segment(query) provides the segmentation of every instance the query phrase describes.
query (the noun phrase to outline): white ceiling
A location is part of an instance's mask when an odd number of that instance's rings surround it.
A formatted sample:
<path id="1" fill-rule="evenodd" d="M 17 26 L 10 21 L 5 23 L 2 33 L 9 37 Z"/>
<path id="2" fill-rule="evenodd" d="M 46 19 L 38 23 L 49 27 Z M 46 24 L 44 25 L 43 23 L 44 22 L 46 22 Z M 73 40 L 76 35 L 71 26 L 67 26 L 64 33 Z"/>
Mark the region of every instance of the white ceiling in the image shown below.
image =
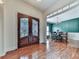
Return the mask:
<path id="1" fill-rule="evenodd" d="M 42 0 L 41 2 L 37 2 L 37 0 L 24 0 L 25 2 L 30 4 L 35 7 L 41 11 L 46 13 L 47 14 L 48 14 L 64 6 L 65 5 L 66 5 L 72 2 L 72 1 L 76 1 L 74 0 Z"/>
<path id="2" fill-rule="evenodd" d="M 54 23 L 60 22 L 59 23 L 63 21 L 68 21 L 66 20 L 74 19 L 79 17 L 79 1 L 74 2 L 78 4 L 72 8 L 71 8 L 68 10 L 55 16 L 51 17 L 47 19 L 47 22 Z"/>
<path id="3" fill-rule="evenodd" d="M 55 4 L 55 2 L 59 1 L 57 0 L 43 0 L 40 2 L 39 2 L 36 0 L 23 0 L 26 2 L 37 8 L 42 11 L 44 11 L 48 9 L 51 5 Z"/>
<path id="4" fill-rule="evenodd" d="M 31 5 L 42 12 L 46 15 L 48 15 L 66 6 L 76 1 L 78 1 L 79 3 L 79 0 L 42 0 L 41 2 L 37 2 L 37 0 L 23 0 L 24 2 L 30 4 Z M 54 19 L 57 19 L 57 17 L 54 17 L 49 19 L 48 18 L 47 22 L 51 22 L 56 23 L 58 21 Z M 61 18 L 59 18 L 61 21 L 65 21 L 68 16 L 66 17 L 64 14 L 65 19 L 64 17 L 63 19 L 61 15 L 57 15 Z M 72 12 L 71 11 L 71 13 L 72 13 Z M 70 16 L 70 15 L 69 14 L 69 16 Z M 52 19 L 52 20 L 51 21 L 51 19 Z"/>
<path id="5" fill-rule="evenodd" d="M 53 5 L 49 7 L 50 8 L 46 10 L 45 13 L 48 14 L 49 14 L 56 11 L 61 8 L 62 8 L 67 5 L 76 1 L 77 0 L 57 0 L 59 1 L 55 1 L 57 2 Z"/>

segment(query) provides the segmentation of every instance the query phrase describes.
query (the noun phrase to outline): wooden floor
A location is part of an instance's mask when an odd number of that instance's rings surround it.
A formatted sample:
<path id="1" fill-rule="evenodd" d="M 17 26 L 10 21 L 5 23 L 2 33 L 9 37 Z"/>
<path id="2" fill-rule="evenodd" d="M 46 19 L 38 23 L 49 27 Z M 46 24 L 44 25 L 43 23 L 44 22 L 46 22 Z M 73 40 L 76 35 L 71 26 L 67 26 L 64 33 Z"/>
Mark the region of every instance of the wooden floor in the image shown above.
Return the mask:
<path id="1" fill-rule="evenodd" d="M 38 44 L 26 47 L 19 49 L 13 52 L 9 53 L 5 56 L 1 58 L 0 59 L 79 59 L 79 49 L 73 48 L 68 45 L 64 43 L 58 42 L 50 42 L 48 41 L 46 45 L 42 44 L 39 44 L 38 46 Z M 50 43 L 50 44 L 49 45 L 49 43 Z"/>

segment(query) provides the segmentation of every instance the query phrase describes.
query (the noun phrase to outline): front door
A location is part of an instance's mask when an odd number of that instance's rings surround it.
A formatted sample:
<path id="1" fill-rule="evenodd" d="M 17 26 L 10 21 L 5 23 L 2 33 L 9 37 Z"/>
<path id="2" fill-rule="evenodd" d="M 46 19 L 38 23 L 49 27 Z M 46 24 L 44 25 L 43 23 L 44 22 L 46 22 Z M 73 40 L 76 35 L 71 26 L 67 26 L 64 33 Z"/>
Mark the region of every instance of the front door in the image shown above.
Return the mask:
<path id="1" fill-rule="evenodd" d="M 23 14 L 18 13 L 18 47 L 22 47 L 28 45 L 29 43 L 28 38 L 29 40 L 29 20 L 28 16 L 27 16 Z"/>
<path id="2" fill-rule="evenodd" d="M 18 14 L 18 48 L 29 45 L 39 43 L 39 19 L 29 16 L 19 13 Z"/>
<path id="3" fill-rule="evenodd" d="M 30 31 L 30 35 L 29 40 L 30 44 L 39 43 L 39 20 L 35 18 L 32 18 L 31 23 L 31 29 L 33 30 Z"/>

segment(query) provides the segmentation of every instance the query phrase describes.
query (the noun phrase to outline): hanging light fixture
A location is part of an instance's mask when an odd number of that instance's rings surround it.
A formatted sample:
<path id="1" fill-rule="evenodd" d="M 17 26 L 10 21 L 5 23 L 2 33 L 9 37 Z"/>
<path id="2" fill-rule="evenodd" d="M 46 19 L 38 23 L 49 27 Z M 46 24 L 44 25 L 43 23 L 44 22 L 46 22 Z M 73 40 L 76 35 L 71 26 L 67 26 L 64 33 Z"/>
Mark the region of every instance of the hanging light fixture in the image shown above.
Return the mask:
<path id="1" fill-rule="evenodd" d="M 41 2 L 43 0 L 37 0 L 37 2 Z"/>
<path id="2" fill-rule="evenodd" d="M 60 16 L 55 17 L 57 18 L 56 21 L 57 21 L 56 24 L 58 25 L 61 21 L 59 17 Z M 59 10 L 56 12 L 59 13 Z M 63 12 L 63 9 L 62 10 Z"/>
<path id="3" fill-rule="evenodd" d="M 56 22 L 57 26 L 59 23 L 59 17 L 57 15 L 56 19 L 57 17 Z"/>

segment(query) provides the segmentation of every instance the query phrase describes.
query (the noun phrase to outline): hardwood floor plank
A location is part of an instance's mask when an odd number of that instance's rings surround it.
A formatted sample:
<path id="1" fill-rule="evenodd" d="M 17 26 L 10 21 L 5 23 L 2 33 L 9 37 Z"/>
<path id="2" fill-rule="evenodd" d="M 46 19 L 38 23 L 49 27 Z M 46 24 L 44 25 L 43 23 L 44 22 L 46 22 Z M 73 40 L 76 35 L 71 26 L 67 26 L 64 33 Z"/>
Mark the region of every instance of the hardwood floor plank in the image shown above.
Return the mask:
<path id="1" fill-rule="evenodd" d="M 18 50 L 8 53 L 8 54 L 1 58 L 0 59 L 79 59 L 79 49 L 70 47 L 67 43 L 67 46 L 65 43 L 57 42 L 48 42 L 50 43 L 45 45 L 41 44 L 38 44 L 26 47 L 18 49 Z"/>

